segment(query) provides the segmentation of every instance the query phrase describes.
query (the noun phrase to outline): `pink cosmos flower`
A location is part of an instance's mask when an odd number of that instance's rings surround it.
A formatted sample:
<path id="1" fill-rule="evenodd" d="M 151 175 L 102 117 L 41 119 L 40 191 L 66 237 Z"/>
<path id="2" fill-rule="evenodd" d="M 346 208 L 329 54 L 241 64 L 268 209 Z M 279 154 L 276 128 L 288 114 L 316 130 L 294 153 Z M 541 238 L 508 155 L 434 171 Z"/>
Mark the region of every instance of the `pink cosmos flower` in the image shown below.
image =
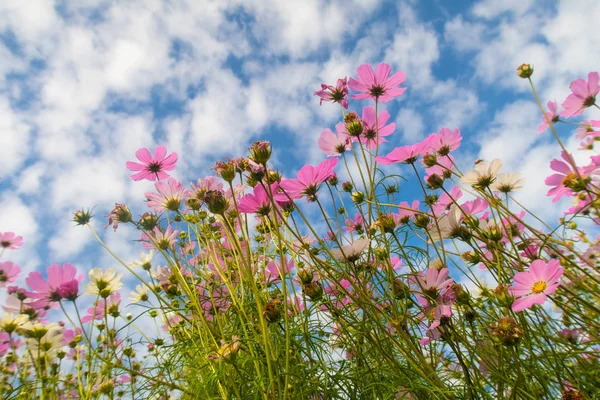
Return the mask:
<path id="1" fill-rule="evenodd" d="M 420 202 L 418 200 L 414 200 L 410 206 L 409 206 L 408 202 L 403 202 L 399 203 L 398 209 L 398 213 L 391 213 L 392 217 L 397 225 L 403 224 L 407 224 L 414 215 L 416 215 L 419 211 Z"/>
<path id="2" fill-rule="evenodd" d="M 577 134 L 574 136 L 578 139 L 583 139 L 589 137 L 595 138 L 600 136 L 600 120 L 588 120 L 580 123 L 580 127 L 576 129 Z"/>
<path id="3" fill-rule="evenodd" d="M 321 90 L 315 91 L 314 95 L 320 96 L 320 104 L 321 106 L 323 101 L 330 101 L 339 103 L 346 109 L 348 109 L 348 103 L 347 96 L 348 92 L 347 81 L 347 77 L 337 79 L 336 87 L 322 83 L 321 86 Z"/>
<path id="4" fill-rule="evenodd" d="M 551 175 L 544 180 L 545 184 L 549 186 L 554 186 L 546 193 L 549 197 L 554 196 L 553 201 L 554 202 L 558 201 L 564 195 L 569 196 L 573 195 L 573 188 L 577 188 L 581 180 L 585 180 L 585 172 L 583 168 L 577 166 L 577 171 L 573 170 L 574 161 L 572 156 L 564 151 L 560 154 L 564 161 L 561 161 L 557 159 L 551 160 L 550 168 L 558 173 Z M 578 178 L 578 173 L 581 178 Z"/>
<path id="5" fill-rule="evenodd" d="M 351 89 L 362 93 L 352 95 L 352 98 L 359 99 L 365 99 L 370 98 L 385 103 L 403 94 L 406 88 L 396 88 L 405 81 L 405 74 L 399 71 L 390 77 L 391 66 L 385 63 L 380 63 L 374 72 L 372 66 L 367 64 L 360 65 L 357 70 L 358 80 L 350 78 L 348 84 Z"/>
<path id="6" fill-rule="evenodd" d="M 548 111 L 546 111 L 546 116 L 542 115 L 542 119 L 540 124 L 538 127 L 538 134 L 542 133 L 549 128 L 551 124 L 558 122 L 559 119 L 557 111 L 557 102 L 548 101 L 547 105 L 548 107 Z M 547 120 L 546 118 L 547 115 Z"/>
<path id="7" fill-rule="evenodd" d="M 383 110 L 376 118 L 375 108 L 371 106 L 363 107 L 362 117 L 363 127 L 363 131 L 360 137 L 360 141 L 368 147 L 366 148 L 374 148 L 379 144 L 387 141 L 384 137 L 391 135 L 395 129 L 395 123 L 386 124 L 391 116 L 387 110 Z"/>
<path id="8" fill-rule="evenodd" d="M 100 320 L 104 319 L 105 313 L 105 309 L 107 315 L 115 317 L 119 315 L 119 308 L 121 301 L 121 297 L 119 292 L 115 292 L 110 295 L 107 299 L 99 299 L 96 306 L 88 308 L 87 313 L 82 319 L 82 323 L 86 323 L 95 320 Z"/>
<path id="9" fill-rule="evenodd" d="M 328 128 L 323 130 L 318 140 L 318 147 L 322 150 L 329 156 L 340 156 L 346 151 L 351 149 L 351 142 L 346 130 L 344 123 L 338 123 L 336 126 L 337 136 Z"/>
<path id="10" fill-rule="evenodd" d="M 197 181 L 197 185 L 190 184 L 192 190 L 187 193 L 188 197 L 194 197 L 201 202 L 204 202 L 205 196 L 208 191 L 216 191 L 223 190 L 223 184 L 217 180 L 216 176 L 208 176 L 203 179 L 199 178 Z"/>
<path id="11" fill-rule="evenodd" d="M 454 280 L 451 278 L 448 279 L 449 273 L 449 268 L 443 268 L 439 270 L 433 268 L 428 268 L 425 274 L 422 272 L 418 272 L 416 276 L 411 276 L 409 279 L 412 284 L 425 295 L 417 294 L 417 298 L 422 305 L 430 299 L 435 299 L 442 294 L 444 290 L 453 284 Z"/>
<path id="12" fill-rule="evenodd" d="M 434 213 L 438 216 L 448 210 L 452 204 L 463 196 L 463 193 L 460 186 L 454 186 L 451 190 L 449 196 L 446 192 L 442 193 L 437 202 L 433 205 L 433 209 Z"/>
<path id="13" fill-rule="evenodd" d="M 184 198 L 186 190 L 182 184 L 173 178 L 169 178 L 167 182 L 156 182 L 155 185 L 158 193 L 150 192 L 146 192 L 145 195 L 147 199 L 147 205 L 155 211 L 160 212 L 168 210 L 173 211 L 179 210 L 181 202 Z"/>
<path id="14" fill-rule="evenodd" d="M 259 184 L 253 188 L 253 194 L 246 194 L 239 200 L 238 207 L 238 211 L 242 213 L 256 213 L 261 216 L 267 216 L 270 212 L 272 208 L 272 204 L 269 195 L 269 193 L 263 185 Z M 275 182 L 270 187 L 270 193 L 276 202 L 289 202 L 288 198 L 282 193 L 278 193 L 279 183 Z"/>
<path id="15" fill-rule="evenodd" d="M 6 261 L 4 262 L 0 262 L 0 287 L 4 287 L 9 284 L 16 280 L 21 270 L 19 266 L 10 261 Z"/>
<path id="16" fill-rule="evenodd" d="M 514 285 L 509 288 L 510 293 L 517 298 L 512 305 L 513 312 L 519 312 L 527 308 L 531 308 L 535 304 L 543 304 L 546 300 L 546 296 L 555 292 L 560 284 L 559 279 L 563 276 L 564 269 L 556 259 L 552 259 L 546 263 L 542 260 L 534 260 L 528 271 L 518 272 L 514 277 Z"/>
<path id="17" fill-rule="evenodd" d="M 388 155 L 384 156 L 380 156 L 376 157 L 376 161 L 381 164 L 385 165 L 395 163 L 400 163 L 413 164 L 417 159 L 422 154 L 425 147 L 425 143 L 424 142 L 411 145 L 398 147 L 391 151 Z"/>
<path id="18" fill-rule="evenodd" d="M 452 172 L 454 168 L 454 157 L 450 154 L 445 155 L 447 156 L 437 158 L 437 164 L 431 167 L 426 168 L 427 175 L 425 179 L 428 180 L 432 175 L 436 175 L 445 179 L 452 177 Z"/>
<path id="19" fill-rule="evenodd" d="M 442 156 L 446 156 L 452 151 L 456 150 L 460 145 L 462 137 L 458 128 L 455 128 L 453 131 L 446 127 L 443 127 L 437 135 L 434 134 L 429 143 L 430 149 Z"/>
<path id="20" fill-rule="evenodd" d="M 6 249 L 15 250 L 19 248 L 23 245 L 23 238 L 20 236 L 16 236 L 14 232 L 3 232 L 5 233 L 0 232 L 0 249 Z"/>
<path id="21" fill-rule="evenodd" d="M 474 216 L 474 215 L 485 211 L 488 207 L 488 203 L 483 198 L 477 197 L 473 200 L 467 201 L 461 204 L 461 208 L 465 215 L 469 215 Z"/>
<path id="22" fill-rule="evenodd" d="M 362 231 L 364 226 L 364 220 L 361 214 L 357 213 L 354 215 L 354 219 L 349 219 L 351 218 L 346 219 L 345 224 L 346 225 L 342 228 L 348 232 L 353 232 Z"/>
<path id="23" fill-rule="evenodd" d="M 31 299 L 38 299 L 44 303 L 58 302 L 63 299 L 74 301 L 79 296 L 79 283 L 83 278 L 83 274 L 77 275 L 77 270 L 72 264 L 57 265 L 59 264 L 53 264 L 46 269 L 48 281 L 43 278 L 40 272 L 31 272 L 25 280 L 28 286 L 34 290 L 28 294 Z"/>
<path id="24" fill-rule="evenodd" d="M 126 167 L 131 171 L 139 171 L 130 177 L 135 181 L 139 181 L 145 179 L 153 181 L 166 179 L 170 176 L 164 171 L 172 171 L 175 167 L 178 157 L 177 153 L 174 152 L 167 156 L 166 157 L 167 149 L 163 146 L 157 146 L 153 157 L 147 148 L 141 148 L 136 151 L 136 156 L 141 163 L 129 161 L 126 163 Z"/>
<path id="25" fill-rule="evenodd" d="M 143 247 L 153 249 L 151 248 L 156 248 L 162 250 L 166 250 L 170 249 L 177 243 L 178 239 L 178 230 L 172 230 L 172 226 L 168 226 L 164 232 L 158 227 L 155 227 L 152 232 L 147 233 L 143 233 L 141 238 Z"/>
<path id="26" fill-rule="evenodd" d="M 571 117 L 579 115 L 583 113 L 584 109 L 590 107 L 595 104 L 596 95 L 600 92 L 600 87 L 599 82 L 600 78 L 598 72 L 590 72 L 588 75 L 588 80 L 581 78 L 576 80 L 571 83 L 570 88 L 572 92 L 562 104 L 563 109 L 559 114 L 566 117 Z"/>
<path id="27" fill-rule="evenodd" d="M 331 158 L 322 162 L 315 167 L 310 165 L 306 165 L 299 170 L 297 176 L 298 179 L 287 179 L 281 182 L 280 187 L 293 199 L 297 199 L 307 195 L 307 201 L 315 201 L 319 185 L 327 180 L 331 175 L 338 161 L 338 158 Z"/>

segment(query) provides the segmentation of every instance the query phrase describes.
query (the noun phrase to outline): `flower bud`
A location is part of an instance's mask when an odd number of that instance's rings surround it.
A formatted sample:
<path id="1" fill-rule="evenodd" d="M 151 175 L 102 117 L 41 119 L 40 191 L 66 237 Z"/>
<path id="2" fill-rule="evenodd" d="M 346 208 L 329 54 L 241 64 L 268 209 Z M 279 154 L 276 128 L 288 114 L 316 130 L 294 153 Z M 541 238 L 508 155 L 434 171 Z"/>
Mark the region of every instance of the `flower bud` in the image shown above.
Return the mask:
<path id="1" fill-rule="evenodd" d="M 298 269 L 297 274 L 298 278 L 303 285 L 307 285 L 311 283 L 313 280 L 314 274 L 310 267 L 304 267 Z"/>
<path id="2" fill-rule="evenodd" d="M 280 319 L 281 315 L 280 309 L 281 301 L 277 299 L 273 299 L 266 303 L 263 311 L 263 315 L 268 322 L 271 323 L 277 322 Z"/>
<path id="3" fill-rule="evenodd" d="M 250 159 L 259 164 L 265 165 L 270 158 L 272 153 L 271 143 L 267 141 L 256 141 L 249 147 L 250 155 Z"/>
<path id="4" fill-rule="evenodd" d="M 225 162 L 221 161 L 217 161 L 212 169 L 215 170 L 216 174 L 222 178 L 225 182 L 231 183 L 235 179 L 236 173 L 236 165 L 231 159 Z"/>
<path id="5" fill-rule="evenodd" d="M 415 226 L 419 228 L 423 228 L 424 229 L 428 227 L 430 221 L 430 217 L 428 215 L 424 214 L 420 213 L 422 214 L 417 214 L 414 219 Z"/>
<path id="6" fill-rule="evenodd" d="M 225 197 L 223 192 L 219 190 L 211 190 L 206 193 L 205 202 L 210 212 L 214 214 L 223 215 L 229 206 L 229 202 Z"/>
<path id="7" fill-rule="evenodd" d="M 363 131 L 363 125 L 358 115 L 354 112 L 349 112 L 344 118 L 345 126 L 349 136 L 356 137 L 360 136 Z"/>
<path id="8" fill-rule="evenodd" d="M 86 211 L 82 209 L 77 211 L 73 213 L 73 221 L 78 225 L 85 225 L 89 223 L 92 217 L 92 216 L 89 210 Z"/>
<path id="9" fill-rule="evenodd" d="M 515 321 L 515 320 L 509 317 L 501 317 L 497 323 L 492 323 L 490 326 L 490 334 L 493 340 L 497 341 L 505 346 L 513 346 L 519 343 L 521 339 L 523 334 L 522 330 L 519 326 Z"/>
<path id="10" fill-rule="evenodd" d="M 408 298 L 410 294 L 410 288 L 399 278 L 395 278 L 392 285 L 392 290 L 396 298 L 400 300 Z"/>
<path id="11" fill-rule="evenodd" d="M 354 188 L 351 182 L 347 181 L 346 181 L 342 183 L 342 190 L 345 192 L 351 192 L 353 189 Z"/>
<path id="12" fill-rule="evenodd" d="M 517 69 L 517 75 L 522 78 L 526 79 L 532 76 L 533 72 L 534 72 L 533 67 L 529 64 L 521 64 Z"/>
<path id="13" fill-rule="evenodd" d="M 310 299 L 315 300 L 321 297 L 323 290 L 322 286 L 319 281 L 314 281 L 309 284 L 304 284 L 302 287 L 303 293 L 310 298 Z"/>
<path id="14" fill-rule="evenodd" d="M 359 191 L 356 191 L 351 194 L 351 200 L 356 204 L 360 204 L 364 202 L 364 195 L 363 193 Z"/>

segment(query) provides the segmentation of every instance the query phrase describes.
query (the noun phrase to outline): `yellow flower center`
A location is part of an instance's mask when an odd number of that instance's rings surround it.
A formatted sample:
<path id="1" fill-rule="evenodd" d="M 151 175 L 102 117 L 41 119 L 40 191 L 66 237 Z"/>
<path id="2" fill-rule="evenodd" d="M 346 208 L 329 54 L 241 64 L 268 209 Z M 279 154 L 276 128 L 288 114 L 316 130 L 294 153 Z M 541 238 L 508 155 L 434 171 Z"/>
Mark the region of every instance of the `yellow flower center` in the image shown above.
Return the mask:
<path id="1" fill-rule="evenodd" d="M 531 290 L 534 294 L 538 294 L 543 292 L 547 287 L 547 283 L 544 281 L 538 281 L 534 283 L 531 289 Z"/>

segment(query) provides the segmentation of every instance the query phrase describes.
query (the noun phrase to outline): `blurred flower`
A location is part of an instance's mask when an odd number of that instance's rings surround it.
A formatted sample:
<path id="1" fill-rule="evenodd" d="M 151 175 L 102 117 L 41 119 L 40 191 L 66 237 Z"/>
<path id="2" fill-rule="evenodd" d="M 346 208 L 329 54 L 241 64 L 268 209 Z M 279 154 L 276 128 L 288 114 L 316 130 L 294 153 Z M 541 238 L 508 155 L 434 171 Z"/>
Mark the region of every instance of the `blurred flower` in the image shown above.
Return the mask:
<path id="1" fill-rule="evenodd" d="M 24 242 L 22 236 L 16 236 L 14 232 L 0 232 L 0 248 L 5 249 L 15 250 L 21 247 Z"/>
<path id="2" fill-rule="evenodd" d="M 496 191 L 504 193 L 512 192 L 519 189 L 523 187 L 524 180 L 518 172 L 512 173 L 502 173 L 498 174 L 495 180 L 490 187 L 491 191 Z"/>
<path id="3" fill-rule="evenodd" d="M 0 287 L 4 287 L 9 284 L 15 281 L 21 271 L 19 266 L 11 261 L 6 261 L 4 262 L 0 262 Z"/>
<path id="4" fill-rule="evenodd" d="M 351 142 L 345 128 L 344 123 L 337 123 L 336 128 L 337 136 L 328 128 L 322 131 L 318 140 L 318 147 L 322 150 L 329 156 L 340 156 L 346 151 L 351 149 Z"/>
<path id="5" fill-rule="evenodd" d="M 547 186 L 554 186 L 545 194 L 550 197 L 554 196 L 553 201 L 554 202 L 558 201 L 563 195 L 571 196 L 574 192 L 576 193 L 584 190 L 589 182 L 589 178 L 587 177 L 583 168 L 577 167 L 577 170 L 573 170 L 574 160 L 572 155 L 563 151 L 561 154 L 563 161 L 556 159 L 552 160 L 550 164 L 551 169 L 558 173 L 548 176 L 544 181 Z"/>
<path id="6" fill-rule="evenodd" d="M 185 195 L 186 190 L 182 184 L 173 178 L 169 178 L 167 182 L 156 182 L 155 186 L 158 193 L 150 192 L 146 192 L 145 195 L 147 199 L 147 203 L 148 207 L 153 208 L 156 213 L 168 210 L 175 212 L 179 210 L 182 201 Z"/>
<path id="7" fill-rule="evenodd" d="M 148 293 L 148 288 L 144 285 L 136 285 L 136 291 L 131 292 L 130 294 L 130 298 L 131 302 L 136 304 L 142 302 L 148 301 L 149 298 Z"/>
<path id="8" fill-rule="evenodd" d="M 344 246 L 337 250 L 333 249 L 329 251 L 334 258 L 345 261 L 349 262 L 353 262 L 357 261 L 363 251 L 368 247 L 370 243 L 370 239 L 364 239 L 357 240 L 349 246 Z"/>
<path id="9" fill-rule="evenodd" d="M 588 75 L 588 80 L 581 78 L 576 80 L 571 83 L 570 88 L 572 92 L 562 104 L 563 109 L 559 114 L 566 117 L 571 117 L 579 115 L 583 112 L 585 108 L 590 107 L 595 104 L 595 98 L 599 91 L 600 93 L 599 76 L 599 72 L 590 72 Z"/>
<path id="10" fill-rule="evenodd" d="M 557 102 L 548 101 L 547 105 L 548 107 L 548 111 L 546 111 L 546 116 L 542 115 L 542 120 L 540 124 L 537 129 L 538 134 L 542 133 L 549 128 L 551 124 L 558 122 L 559 119 L 557 111 Z"/>
<path id="11" fill-rule="evenodd" d="M 74 301 L 79 294 L 79 283 L 83 278 L 82 274 L 77 275 L 77 269 L 71 264 L 68 263 L 63 265 L 53 264 L 46 269 L 48 281 L 44 280 L 40 272 L 35 271 L 30 273 L 26 279 L 26 283 L 34 290 L 29 294 L 29 298 L 38 299 L 48 303 L 53 302 L 58 302 L 63 299 Z"/>
<path id="12" fill-rule="evenodd" d="M 476 188 L 485 188 L 491 185 L 494 181 L 498 172 L 502 167 L 502 160 L 496 159 L 490 163 L 486 161 L 481 161 L 476 164 L 474 169 L 464 174 L 461 178 L 461 182 L 466 185 L 470 185 Z"/>
<path id="13" fill-rule="evenodd" d="M 151 250 L 147 253 L 140 253 L 140 259 L 134 261 L 129 264 L 132 267 L 141 266 L 144 270 L 148 271 L 150 270 L 152 266 L 151 262 L 154 255 L 154 250 Z"/>
<path id="14" fill-rule="evenodd" d="M 413 164 L 423 152 L 425 146 L 424 142 L 411 145 L 398 147 L 391 151 L 388 155 L 384 156 L 380 156 L 376 157 L 376 161 L 381 164 L 385 165 L 394 163 L 398 163 Z"/>

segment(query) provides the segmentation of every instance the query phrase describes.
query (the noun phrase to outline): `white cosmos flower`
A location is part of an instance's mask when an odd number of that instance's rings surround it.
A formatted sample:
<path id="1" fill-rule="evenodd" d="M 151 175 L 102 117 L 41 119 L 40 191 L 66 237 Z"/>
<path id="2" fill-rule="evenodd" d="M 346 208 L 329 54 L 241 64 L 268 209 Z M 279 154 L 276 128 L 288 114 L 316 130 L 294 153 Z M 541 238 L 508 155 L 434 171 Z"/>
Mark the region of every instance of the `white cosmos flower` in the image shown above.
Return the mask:
<path id="1" fill-rule="evenodd" d="M 115 268 L 109 268 L 105 271 L 100 268 L 95 268 L 89 271 L 89 275 L 90 283 L 85 286 L 84 293 L 94 295 L 99 295 L 105 298 L 122 288 L 123 284 L 121 281 L 123 274 L 119 273 L 117 274 Z"/>
<path id="2" fill-rule="evenodd" d="M 131 302 L 136 304 L 142 302 L 148 301 L 149 297 L 148 294 L 148 290 L 146 286 L 144 285 L 137 285 L 136 287 L 136 291 L 130 293 L 130 298 Z"/>
<path id="3" fill-rule="evenodd" d="M 134 261 L 129 264 L 130 267 L 135 267 L 140 266 L 146 271 L 150 270 L 152 265 L 151 262 L 154 255 L 154 250 L 151 250 L 147 253 L 142 252 L 140 255 L 140 259 Z"/>
<path id="4" fill-rule="evenodd" d="M 475 165 L 474 169 L 464 174 L 461 178 L 461 182 L 466 185 L 485 187 L 489 186 L 495 179 L 498 172 L 502 167 L 502 160 L 496 159 L 490 163 L 486 161 L 481 161 Z"/>
<path id="5" fill-rule="evenodd" d="M 367 248 L 370 242 L 370 239 L 359 239 L 350 245 L 341 247 L 339 250 L 329 250 L 332 256 L 340 260 L 351 262 L 356 261 L 365 248 Z"/>
<path id="6" fill-rule="evenodd" d="M 524 180 L 521 175 L 521 174 L 517 172 L 511 173 L 504 173 L 498 174 L 495 180 L 490 187 L 492 191 L 498 191 L 504 193 L 508 193 L 519 189 L 523 186 Z"/>
<path id="7" fill-rule="evenodd" d="M 459 207 L 454 203 L 450 208 L 449 212 L 437 219 L 437 223 L 432 223 L 428 229 L 432 241 L 436 242 L 446 238 L 450 237 L 461 227 L 463 215 Z"/>

